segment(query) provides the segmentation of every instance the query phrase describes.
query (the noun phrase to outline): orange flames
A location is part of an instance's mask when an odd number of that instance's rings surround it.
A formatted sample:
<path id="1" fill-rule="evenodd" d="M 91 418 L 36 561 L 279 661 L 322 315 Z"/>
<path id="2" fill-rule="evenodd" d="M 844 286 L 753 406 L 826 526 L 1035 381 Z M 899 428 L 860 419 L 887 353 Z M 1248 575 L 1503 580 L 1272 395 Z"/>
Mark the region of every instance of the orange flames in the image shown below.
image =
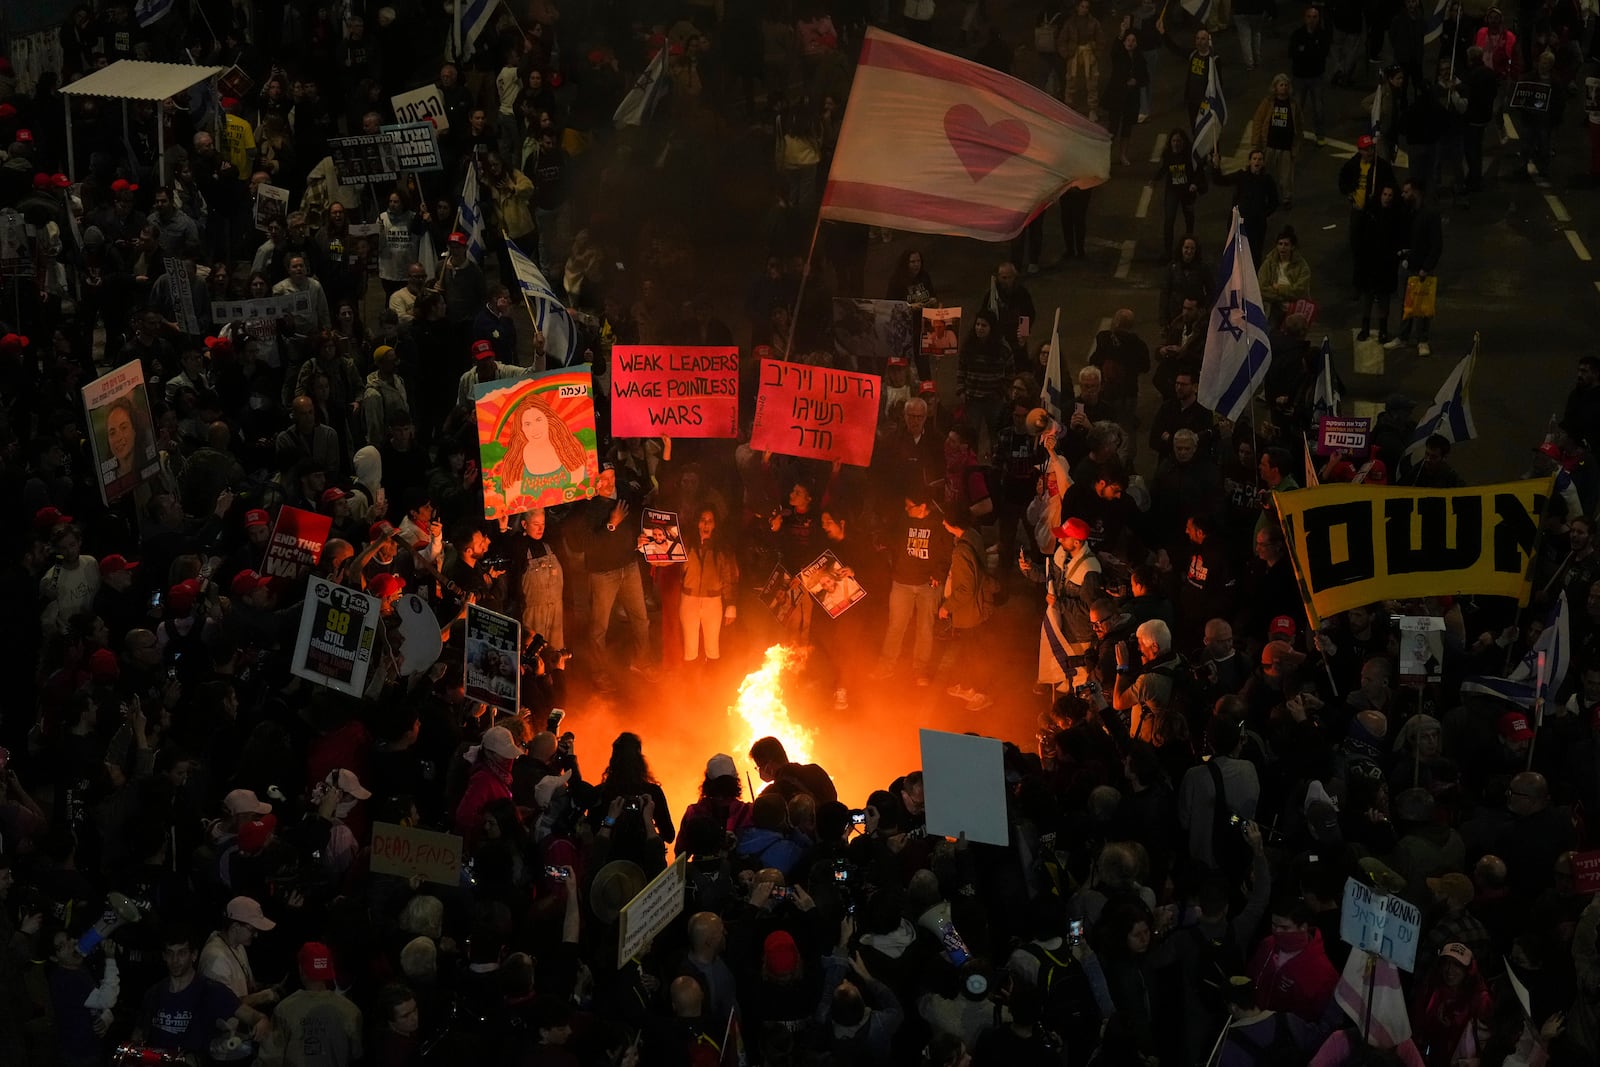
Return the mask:
<path id="1" fill-rule="evenodd" d="M 800 763 L 810 762 L 815 745 L 815 731 L 795 723 L 783 697 L 783 682 L 786 673 L 799 670 L 804 664 L 809 650 L 779 644 L 767 648 L 761 668 L 747 675 L 740 684 L 736 703 L 728 710 L 736 728 L 742 725 L 746 738 L 736 752 L 742 756 L 756 740 L 769 735 L 781 740 L 790 761 Z"/>

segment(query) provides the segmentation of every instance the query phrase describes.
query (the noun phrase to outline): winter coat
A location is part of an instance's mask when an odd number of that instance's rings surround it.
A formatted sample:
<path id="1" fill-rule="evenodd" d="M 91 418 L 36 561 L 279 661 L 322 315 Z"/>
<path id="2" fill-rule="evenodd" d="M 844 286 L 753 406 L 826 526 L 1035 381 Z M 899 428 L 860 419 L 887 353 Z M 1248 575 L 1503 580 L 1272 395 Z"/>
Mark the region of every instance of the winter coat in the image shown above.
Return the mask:
<path id="1" fill-rule="evenodd" d="M 1304 949 L 1280 963 L 1275 959 L 1278 951 L 1276 934 L 1269 936 L 1262 941 L 1247 967 L 1247 975 L 1255 982 L 1257 1003 L 1260 1008 L 1293 1013 L 1306 1021 L 1316 1021 L 1328 1006 L 1340 976 L 1327 956 L 1320 932 L 1314 928 L 1309 931 L 1309 939 Z"/>
<path id="2" fill-rule="evenodd" d="M 956 630 L 972 630 L 986 621 L 982 594 L 982 581 L 985 575 L 983 563 L 985 549 L 976 530 L 967 529 L 955 544 L 947 582 L 944 606 L 949 611 L 951 623 Z"/>
<path id="3" fill-rule="evenodd" d="M 1357 238 L 1355 253 L 1355 274 L 1359 289 L 1363 292 L 1378 295 L 1393 295 L 1397 286 L 1399 253 L 1407 237 L 1407 231 L 1400 207 L 1392 206 L 1386 209 L 1379 207 L 1367 213 L 1367 224 L 1361 228 Z"/>

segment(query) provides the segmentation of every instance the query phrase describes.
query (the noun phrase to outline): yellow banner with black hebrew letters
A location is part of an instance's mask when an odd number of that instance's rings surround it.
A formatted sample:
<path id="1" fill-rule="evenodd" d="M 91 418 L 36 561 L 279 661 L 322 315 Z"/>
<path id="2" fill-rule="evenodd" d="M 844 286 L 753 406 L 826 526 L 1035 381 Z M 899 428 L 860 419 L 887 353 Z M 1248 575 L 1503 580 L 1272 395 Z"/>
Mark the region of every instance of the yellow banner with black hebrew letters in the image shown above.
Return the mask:
<path id="1" fill-rule="evenodd" d="M 1445 490 L 1353 484 L 1333 484 L 1272 494 L 1312 625 L 1338 612 L 1387 600 L 1463 594 L 1506 595 L 1526 605 L 1531 591 L 1530 562 L 1538 544 L 1542 513 L 1553 488 L 1553 477 Z"/>

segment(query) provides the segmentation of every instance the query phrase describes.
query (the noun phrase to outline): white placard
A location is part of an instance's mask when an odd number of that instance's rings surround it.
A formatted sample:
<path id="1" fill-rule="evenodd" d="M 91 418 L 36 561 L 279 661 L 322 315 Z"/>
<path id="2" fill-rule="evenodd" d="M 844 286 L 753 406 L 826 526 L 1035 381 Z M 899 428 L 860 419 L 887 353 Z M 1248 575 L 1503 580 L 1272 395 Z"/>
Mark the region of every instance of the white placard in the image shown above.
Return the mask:
<path id="1" fill-rule="evenodd" d="M 1407 972 L 1414 971 L 1421 919 L 1420 909 L 1401 898 L 1364 885 L 1351 877 L 1345 884 L 1340 924 L 1340 938 L 1350 945 L 1378 955 Z"/>
<path id="2" fill-rule="evenodd" d="M 1443 634 L 1445 624 L 1443 619 L 1435 616 L 1401 616 L 1398 621 L 1400 636 L 1399 675 L 1402 680 L 1413 682 L 1442 681 Z"/>
<path id="3" fill-rule="evenodd" d="M 658 875 L 624 906 L 620 914 L 618 946 L 618 968 L 622 967 L 683 912 L 685 898 L 687 855 L 680 855 L 669 867 Z"/>
<path id="4" fill-rule="evenodd" d="M 391 105 L 398 124 L 402 124 L 431 121 L 438 132 L 449 132 L 449 122 L 440 90 L 435 85 L 428 85 L 392 96 Z"/>
<path id="5" fill-rule="evenodd" d="M 395 603 L 395 614 L 399 621 L 397 631 L 401 647 L 397 649 L 401 676 L 409 676 L 427 670 L 435 664 L 442 653 L 442 635 L 435 615 L 422 598 L 415 594 L 406 594 Z"/>
<path id="6" fill-rule="evenodd" d="M 920 734 L 927 831 L 930 835 L 956 838 L 964 831 L 969 842 L 1006 846 L 1009 840 L 1002 742 L 997 739 L 923 729 Z"/>

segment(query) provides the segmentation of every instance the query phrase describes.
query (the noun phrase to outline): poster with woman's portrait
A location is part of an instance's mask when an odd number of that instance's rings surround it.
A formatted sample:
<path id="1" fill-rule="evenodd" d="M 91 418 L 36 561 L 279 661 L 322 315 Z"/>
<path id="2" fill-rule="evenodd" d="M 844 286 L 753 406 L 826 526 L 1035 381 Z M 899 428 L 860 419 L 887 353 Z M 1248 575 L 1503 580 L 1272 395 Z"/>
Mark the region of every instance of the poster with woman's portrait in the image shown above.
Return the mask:
<path id="1" fill-rule="evenodd" d="M 831 618 L 837 618 L 866 595 L 852 569 L 844 566 L 831 550 L 825 552 L 800 572 L 800 578 L 806 590 Z"/>
<path id="2" fill-rule="evenodd" d="M 136 489 L 159 473 L 160 461 L 142 366 L 137 360 L 113 370 L 81 388 L 89 427 L 97 478 L 103 501 L 108 506 Z"/>
<path id="3" fill-rule="evenodd" d="M 594 497 L 599 474 L 591 370 L 587 364 L 517 378 L 478 384 L 475 395 L 486 518 L 494 518 Z"/>

